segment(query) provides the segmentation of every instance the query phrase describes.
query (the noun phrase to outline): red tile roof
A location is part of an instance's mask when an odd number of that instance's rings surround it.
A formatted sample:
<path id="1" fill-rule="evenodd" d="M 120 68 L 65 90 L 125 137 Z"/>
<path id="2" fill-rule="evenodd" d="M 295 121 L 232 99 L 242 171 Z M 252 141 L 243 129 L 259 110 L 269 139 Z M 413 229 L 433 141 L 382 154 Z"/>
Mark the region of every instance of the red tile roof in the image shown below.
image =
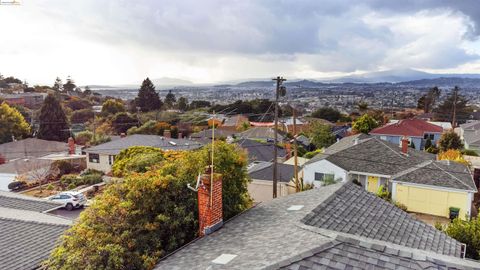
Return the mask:
<path id="1" fill-rule="evenodd" d="M 443 131 L 442 127 L 429 123 L 423 120 L 417 119 L 405 119 L 393 124 L 388 124 L 384 126 L 377 128 L 371 131 L 370 134 L 375 135 L 391 135 L 402 136 L 423 137 L 424 133 L 442 133 Z"/>

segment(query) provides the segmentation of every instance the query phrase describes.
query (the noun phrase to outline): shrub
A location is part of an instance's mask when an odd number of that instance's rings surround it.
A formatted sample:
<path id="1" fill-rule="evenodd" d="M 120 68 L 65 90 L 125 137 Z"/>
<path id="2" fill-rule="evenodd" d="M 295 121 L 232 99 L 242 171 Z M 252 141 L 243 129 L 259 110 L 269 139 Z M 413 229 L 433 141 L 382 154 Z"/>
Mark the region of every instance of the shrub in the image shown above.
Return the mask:
<path id="1" fill-rule="evenodd" d="M 84 171 L 81 175 L 82 176 L 86 175 L 95 174 L 103 175 L 105 174 L 101 171 L 93 169 L 88 169 Z"/>
<path id="2" fill-rule="evenodd" d="M 60 178 L 60 182 L 63 186 L 67 186 L 71 184 L 78 185 L 79 181 L 81 181 L 81 180 L 77 175 L 69 174 L 65 174 Z"/>
<path id="3" fill-rule="evenodd" d="M 85 145 L 91 142 L 93 138 L 93 132 L 86 130 L 88 131 L 83 131 L 76 134 L 75 139 L 76 143 L 80 145 Z"/>
<path id="4" fill-rule="evenodd" d="M 395 202 L 394 205 L 399 208 L 403 210 L 403 211 L 407 211 L 408 207 L 403 204 L 399 202 Z"/>
<path id="5" fill-rule="evenodd" d="M 8 189 L 13 190 L 19 190 L 24 188 L 28 185 L 27 184 L 25 181 L 15 181 L 8 184 Z"/>
<path id="6" fill-rule="evenodd" d="M 71 190 L 76 188 L 76 185 L 74 183 L 70 183 L 67 187 L 68 190 Z"/>
<path id="7" fill-rule="evenodd" d="M 443 226 L 440 222 L 436 221 L 438 222 L 435 222 L 434 226 L 437 230 L 442 231 L 444 230 L 444 224 Z"/>
<path id="8" fill-rule="evenodd" d="M 53 189 L 54 191 L 54 186 L 52 184 L 48 184 L 46 188 L 46 190 L 52 191 Z"/>
<path id="9" fill-rule="evenodd" d="M 157 163 L 163 155 L 163 151 L 159 148 L 140 146 L 136 146 L 123 150 L 117 155 L 114 163 L 112 167 L 112 171 L 114 176 L 118 177 L 122 177 L 127 174 L 131 172 L 145 172 L 147 167 Z M 153 161 L 148 159 L 154 157 L 155 157 Z"/>
<path id="10" fill-rule="evenodd" d="M 377 196 L 387 201 L 390 201 L 390 194 L 387 188 L 383 185 L 381 185 L 378 189 L 376 193 Z"/>
<path id="11" fill-rule="evenodd" d="M 432 145 L 431 147 L 430 145 L 430 147 L 426 149 L 426 152 L 433 154 L 438 154 L 439 151 L 438 148 Z"/>
<path id="12" fill-rule="evenodd" d="M 469 258 L 478 260 L 480 257 L 479 250 L 480 252 L 480 216 L 472 219 L 471 220 L 465 221 L 458 218 L 454 219 L 452 223 L 445 229 L 445 232 L 451 237 L 457 240 L 462 243 L 466 243 L 466 257 Z"/>
<path id="13" fill-rule="evenodd" d="M 322 150 L 321 149 L 317 149 L 317 150 L 305 153 L 303 157 L 309 159 L 313 158 L 315 156 L 320 153 L 322 153 Z"/>
<path id="14" fill-rule="evenodd" d="M 58 160 L 60 161 L 55 161 L 52 165 L 52 166 L 54 169 L 58 169 L 59 176 L 62 176 L 66 174 L 70 174 L 73 170 L 73 165 L 69 162 L 65 160 Z"/>
<path id="15" fill-rule="evenodd" d="M 462 154 L 470 156 L 479 156 L 476 151 L 467 149 L 465 149 L 461 151 L 462 153 Z"/>
<path id="16" fill-rule="evenodd" d="M 87 175 L 84 175 L 82 178 L 83 185 L 84 184 L 92 185 L 100 183 L 103 181 L 102 176 L 101 174 L 91 174 Z"/>

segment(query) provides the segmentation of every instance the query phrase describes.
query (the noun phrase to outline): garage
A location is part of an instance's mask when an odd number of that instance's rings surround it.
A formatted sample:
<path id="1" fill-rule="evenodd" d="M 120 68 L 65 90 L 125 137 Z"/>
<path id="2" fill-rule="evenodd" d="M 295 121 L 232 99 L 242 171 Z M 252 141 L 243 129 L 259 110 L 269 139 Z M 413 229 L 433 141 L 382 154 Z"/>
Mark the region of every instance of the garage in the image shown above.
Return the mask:
<path id="1" fill-rule="evenodd" d="M 460 208 L 460 217 L 464 218 L 467 213 L 467 205 L 471 205 L 468 202 L 468 192 L 461 192 L 428 188 L 418 187 L 397 183 L 396 185 L 395 200 L 407 206 L 408 210 L 409 211 L 445 217 L 449 217 L 449 207 L 455 207 Z"/>

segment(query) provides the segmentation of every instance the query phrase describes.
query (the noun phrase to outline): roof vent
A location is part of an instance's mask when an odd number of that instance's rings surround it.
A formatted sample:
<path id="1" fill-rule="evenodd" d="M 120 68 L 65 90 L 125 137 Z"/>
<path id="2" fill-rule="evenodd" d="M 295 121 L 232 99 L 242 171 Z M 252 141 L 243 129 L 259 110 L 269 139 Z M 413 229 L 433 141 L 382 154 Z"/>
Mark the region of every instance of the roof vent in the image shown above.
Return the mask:
<path id="1" fill-rule="evenodd" d="M 300 210 L 305 206 L 303 205 L 293 205 L 288 208 L 286 209 L 289 211 L 296 211 Z"/>
<path id="2" fill-rule="evenodd" d="M 211 263 L 218 264 L 224 265 L 228 263 L 236 257 L 238 256 L 234 254 L 222 254 L 212 261 L 213 262 Z"/>
<path id="3" fill-rule="evenodd" d="M 172 141 L 169 141 L 170 144 L 174 146 L 175 146 L 177 145 L 178 144 Z"/>

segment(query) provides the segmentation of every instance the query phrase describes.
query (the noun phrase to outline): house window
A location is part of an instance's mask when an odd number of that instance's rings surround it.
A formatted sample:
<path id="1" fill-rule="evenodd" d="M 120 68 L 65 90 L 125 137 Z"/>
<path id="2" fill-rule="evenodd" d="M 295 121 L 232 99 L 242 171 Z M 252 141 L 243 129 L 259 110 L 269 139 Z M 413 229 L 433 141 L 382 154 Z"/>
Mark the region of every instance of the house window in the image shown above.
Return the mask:
<path id="1" fill-rule="evenodd" d="M 89 162 L 92 163 L 99 163 L 99 154 L 90 153 L 88 154 L 89 158 Z"/>
<path id="2" fill-rule="evenodd" d="M 433 141 L 434 139 L 434 134 L 430 134 L 426 133 L 424 134 L 424 138 L 425 140 L 429 139 Z"/>
<path id="3" fill-rule="evenodd" d="M 314 180 L 317 181 L 322 181 L 322 182 L 326 180 L 327 179 L 335 180 L 334 179 L 335 175 L 333 174 L 329 174 L 319 173 L 315 172 L 315 175 Z"/>
<path id="4" fill-rule="evenodd" d="M 113 155 L 109 155 L 109 165 L 113 165 L 115 158 L 115 156 Z"/>

